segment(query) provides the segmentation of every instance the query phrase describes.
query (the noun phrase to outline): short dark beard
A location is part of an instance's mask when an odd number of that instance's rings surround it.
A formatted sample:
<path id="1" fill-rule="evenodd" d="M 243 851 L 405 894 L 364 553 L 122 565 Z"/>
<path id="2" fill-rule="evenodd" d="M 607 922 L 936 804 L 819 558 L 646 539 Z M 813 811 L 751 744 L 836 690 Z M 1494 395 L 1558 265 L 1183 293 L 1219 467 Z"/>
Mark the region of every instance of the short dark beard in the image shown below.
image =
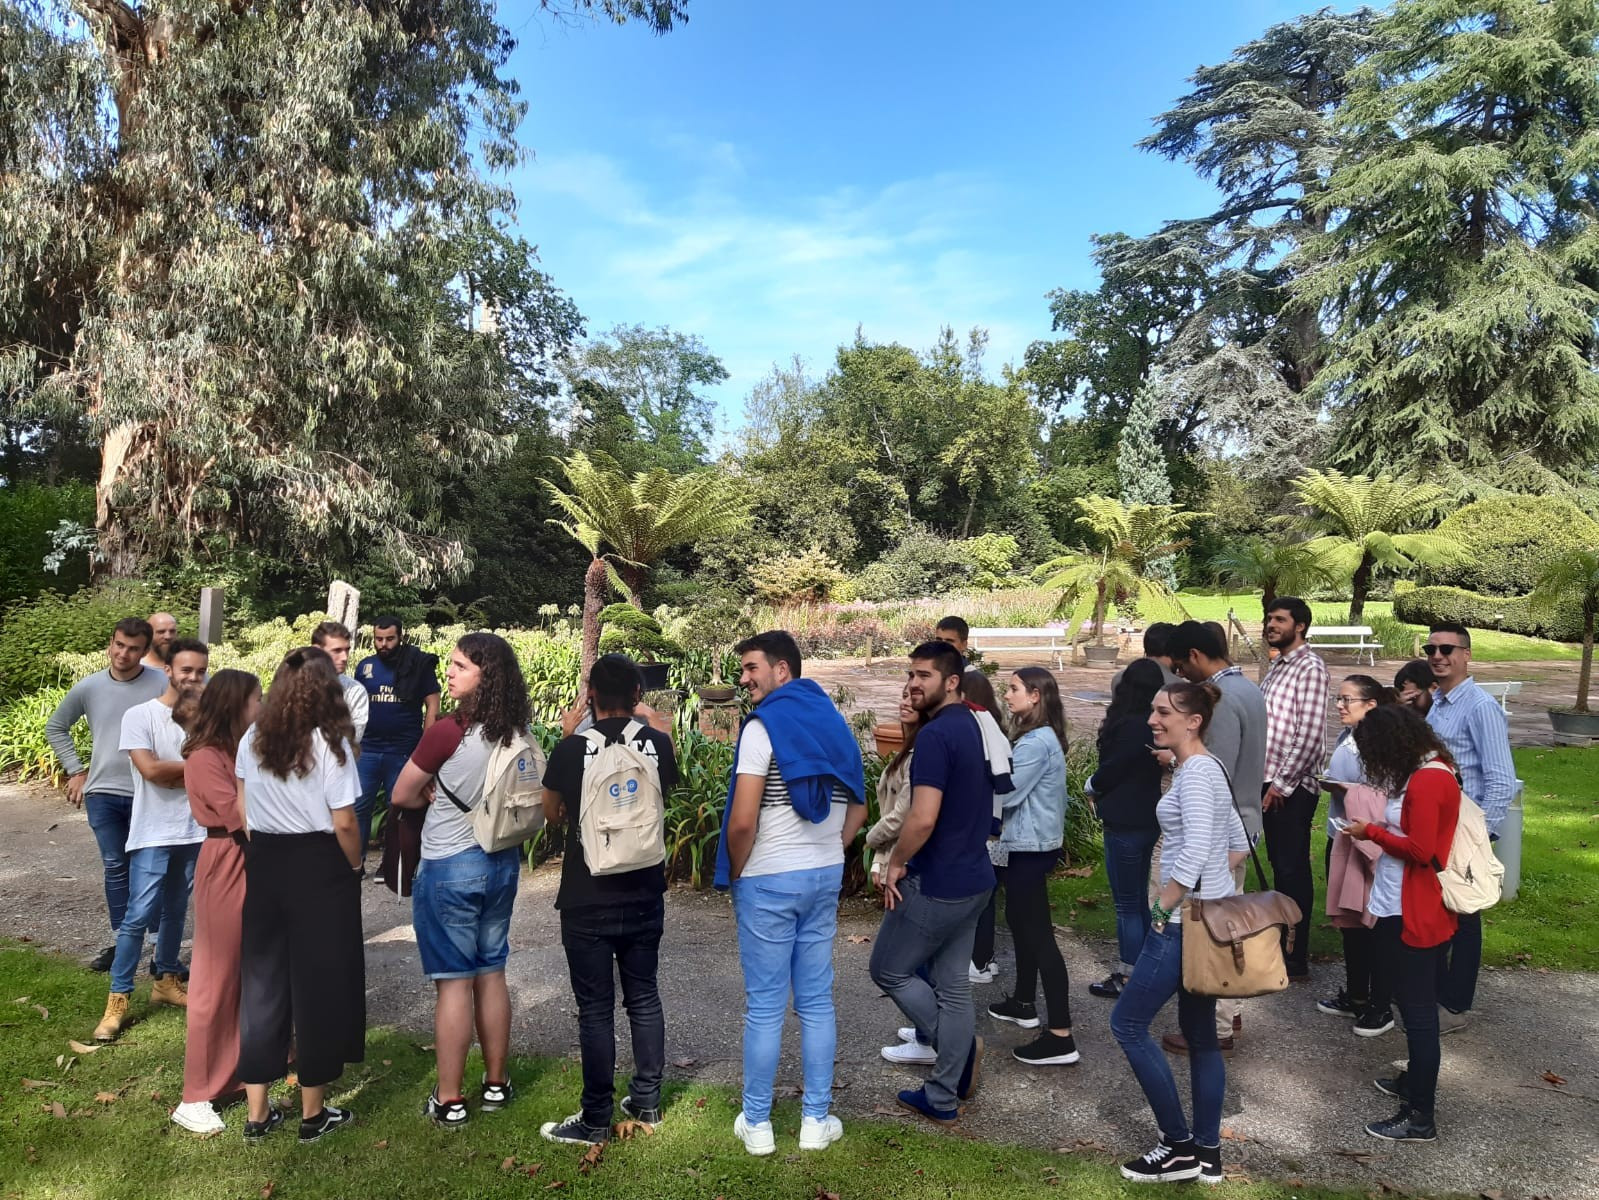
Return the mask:
<path id="1" fill-rule="evenodd" d="M 399 652 L 402 646 L 398 645 L 387 648 L 376 648 L 375 653 L 379 660 L 386 664 L 390 663 Z"/>

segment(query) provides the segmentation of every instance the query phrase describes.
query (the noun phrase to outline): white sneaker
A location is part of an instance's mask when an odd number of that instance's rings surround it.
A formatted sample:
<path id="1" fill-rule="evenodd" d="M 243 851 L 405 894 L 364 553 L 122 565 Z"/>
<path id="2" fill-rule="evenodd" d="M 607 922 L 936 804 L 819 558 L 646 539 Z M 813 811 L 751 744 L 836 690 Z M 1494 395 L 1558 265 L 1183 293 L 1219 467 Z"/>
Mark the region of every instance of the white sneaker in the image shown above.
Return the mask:
<path id="1" fill-rule="evenodd" d="M 799 1138 L 799 1149 L 804 1150 L 823 1150 L 841 1138 L 844 1132 L 842 1122 L 837 1116 L 830 1114 L 824 1118 L 803 1117 Z"/>
<path id="2" fill-rule="evenodd" d="M 771 1155 L 775 1150 L 775 1139 L 772 1125 L 770 1121 L 753 1124 L 749 1123 L 742 1111 L 735 1120 L 733 1130 L 736 1136 L 742 1141 L 747 1152 L 753 1156 L 761 1157 Z"/>
<path id="3" fill-rule="evenodd" d="M 898 1038 L 901 1042 L 910 1043 L 914 1043 L 918 1041 L 917 1031 L 914 1026 L 908 1026 L 904 1027 L 899 1027 L 896 1032 Z"/>
<path id="4" fill-rule="evenodd" d="M 934 1065 L 937 1060 L 937 1053 L 934 1047 L 913 1041 L 899 1043 L 881 1048 L 881 1057 L 888 1062 L 903 1065 Z"/>
<path id="5" fill-rule="evenodd" d="M 227 1127 L 210 1102 L 184 1102 L 177 1106 L 171 1115 L 172 1122 L 196 1134 L 212 1134 L 224 1131 Z"/>
<path id="6" fill-rule="evenodd" d="M 991 961 L 985 966 L 981 967 L 970 965 L 968 971 L 969 982 L 976 984 L 987 984 L 992 982 L 997 973 L 997 967 L 995 962 Z"/>

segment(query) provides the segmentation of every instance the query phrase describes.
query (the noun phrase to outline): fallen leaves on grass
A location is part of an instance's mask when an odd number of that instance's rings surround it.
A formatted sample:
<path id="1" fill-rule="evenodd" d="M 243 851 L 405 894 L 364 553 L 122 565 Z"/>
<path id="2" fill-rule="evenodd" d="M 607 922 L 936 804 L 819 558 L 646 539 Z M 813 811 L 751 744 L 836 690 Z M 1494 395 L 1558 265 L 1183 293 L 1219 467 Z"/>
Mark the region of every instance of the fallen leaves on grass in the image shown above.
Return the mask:
<path id="1" fill-rule="evenodd" d="M 814 1200 L 841 1200 L 838 1193 L 825 1190 L 822 1186 L 818 1185 L 815 1192 Z"/>
<path id="2" fill-rule="evenodd" d="M 50 1087 L 58 1086 L 58 1081 L 22 1078 L 20 1082 L 24 1090 L 35 1090 Z"/>
<path id="3" fill-rule="evenodd" d="M 1220 1134 L 1221 1138 L 1225 1140 L 1243 1143 L 1250 1140 L 1248 1136 L 1238 1132 L 1230 1127 L 1223 1127 Z"/>
<path id="4" fill-rule="evenodd" d="M 605 1147 L 603 1143 L 595 1143 L 579 1159 L 578 1169 L 581 1175 L 587 1176 L 601 1165 Z"/>
<path id="5" fill-rule="evenodd" d="M 260 1188 L 260 1194 L 261 1200 L 269 1200 L 275 1189 L 275 1182 L 269 1181 Z"/>
<path id="6" fill-rule="evenodd" d="M 562 1189 L 566 1187 L 565 1181 L 559 1180 L 554 1180 L 545 1185 L 545 1190 L 551 1190 Z"/>
<path id="7" fill-rule="evenodd" d="M 682 1069 L 686 1069 L 694 1067 L 697 1063 L 697 1059 L 690 1057 L 682 1057 L 673 1060 L 672 1064 L 675 1068 Z"/>
<path id="8" fill-rule="evenodd" d="M 69 1048 L 79 1055 L 86 1055 L 95 1053 L 103 1047 L 97 1044 L 87 1044 L 74 1040 L 69 1040 Z"/>
<path id="9" fill-rule="evenodd" d="M 1551 1071 L 1546 1070 L 1541 1077 L 1550 1084 L 1557 1087 L 1562 1086 L 1567 1082 L 1566 1078 Z"/>
<path id="10" fill-rule="evenodd" d="M 373 1148 L 379 1150 L 387 1149 L 389 1145 L 389 1141 L 386 1139 L 382 1139 L 373 1143 Z"/>
<path id="11" fill-rule="evenodd" d="M 1094 873 L 1094 869 L 1092 865 L 1086 865 L 1081 867 L 1069 868 L 1057 873 L 1066 877 L 1079 878 L 1090 878 Z"/>
<path id="12" fill-rule="evenodd" d="M 99 1103 L 108 1105 L 113 1104 L 119 1101 L 121 1097 L 118 1093 L 103 1090 L 97 1092 L 94 1099 Z"/>
<path id="13" fill-rule="evenodd" d="M 63 1104 L 59 1101 L 55 1101 L 44 1107 L 44 1110 L 49 1112 L 55 1119 L 66 1119 L 67 1113 Z"/>
<path id="14" fill-rule="evenodd" d="M 503 1172 L 508 1172 L 515 1168 L 516 1160 L 514 1156 L 507 1156 L 502 1161 L 499 1169 Z"/>
<path id="15" fill-rule="evenodd" d="M 42 1004 L 36 1003 L 31 1006 L 40 1014 L 42 1019 L 48 1020 L 50 1015 L 49 1010 Z"/>
<path id="16" fill-rule="evenodd" d="M 628 1140 L 640 1135 L 653 1136 L 655 1132 L 654 1126 L 642 1121 L 632 1120 L 624 1120 L 615 1124 L 613 1131 L 615 1137 L 619 1140 Z"/>
<path id="17" fill-rule="evenodd" d="M 695 1101 L 695 1109 L 705 1109 L 707 1102 L 707 1098 L 702 1096 Z"/>

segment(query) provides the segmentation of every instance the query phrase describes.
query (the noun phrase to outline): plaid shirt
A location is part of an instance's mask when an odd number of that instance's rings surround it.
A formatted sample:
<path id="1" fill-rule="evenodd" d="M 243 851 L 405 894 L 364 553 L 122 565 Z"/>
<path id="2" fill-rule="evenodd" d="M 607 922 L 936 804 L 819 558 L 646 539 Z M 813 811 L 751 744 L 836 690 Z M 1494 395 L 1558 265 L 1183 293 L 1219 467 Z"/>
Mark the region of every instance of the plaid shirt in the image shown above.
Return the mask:
<path id="1" fill-rule="evenodd" d="M 1267 744 L 1264 780 L 1287 794 L 1302 786 L 1315 786 L 1315 774 L 1323 760 L 1327 715 L 1327 702 L 1330 692 L 1329 675 L 1323 659 L 1304 644 L 1296 650 L 1277 659 L 1261 684 L 1267 707 Z"/>

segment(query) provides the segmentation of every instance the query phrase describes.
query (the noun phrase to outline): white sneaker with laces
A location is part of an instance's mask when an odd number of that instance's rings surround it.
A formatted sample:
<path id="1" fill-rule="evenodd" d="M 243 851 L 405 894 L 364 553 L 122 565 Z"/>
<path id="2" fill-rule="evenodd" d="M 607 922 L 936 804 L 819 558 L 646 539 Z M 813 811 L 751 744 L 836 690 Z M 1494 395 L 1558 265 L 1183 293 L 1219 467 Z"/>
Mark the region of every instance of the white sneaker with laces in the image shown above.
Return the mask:
<path id="1" fill-rule="evenodd" d="M 799 1144 L 800 1150 L 822 1150 L 841 1139 L 844 1133 L 842 1122 L 837 1116 L 830 1114 L 824 1118 L 802 1117 Z"/>
<path id="2" fill-rule="evenodd" d="M 753 1156 L 762 1157 L 771 1155 L 775 1150 L 775 1138 L 771 1121 L 750 1124 L 741 1110 L 735 1121 L 733 1129 L 736 1136 L 742 1141 L 747 1152 Z"/>
<path id="3" fill-rule="evenodd" d="M 902 1042 L 913 1043 L 918 1041 L 917 1032 L 915 1026 L 907 1026 L 905 1027 L 899 1027 L 896 1032 L 898 1039 Z"/>
<path id="4" fill-rule="evenodd" d="M 182 1102 L 171 1113 L 171 1120 L 181 1127 L 198 1134 L 212 1134 L 224 1131 L 227 1127 L 210 1102 Z"/>
<path id="5" fill-rule="evenodd" d="M 937 1051 L 931 1046 L 912 1041 L 899 1043 L 881 1048 L 881 1056 L 884 1060 L 901 1065 L 934 1065 L 937 1060 Z"/>
<path id="6" fill-rule="evenodd" d="M 974 964 L 969 966 L 968 977 L 970 982 L 976 984 L 984 984 L 991 983 L 997 974 L 996 962 L 990 961 L 985 967 L 979 967 Z"/>

